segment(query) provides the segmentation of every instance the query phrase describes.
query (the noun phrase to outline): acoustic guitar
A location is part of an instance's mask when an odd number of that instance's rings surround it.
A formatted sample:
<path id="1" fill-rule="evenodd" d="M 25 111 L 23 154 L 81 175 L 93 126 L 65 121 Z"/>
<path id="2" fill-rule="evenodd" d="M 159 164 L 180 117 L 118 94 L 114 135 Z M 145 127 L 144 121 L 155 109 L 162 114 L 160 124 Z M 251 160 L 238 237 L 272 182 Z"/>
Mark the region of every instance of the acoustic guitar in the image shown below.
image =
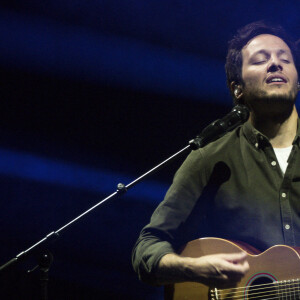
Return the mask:
<path id="1" fill-rule="evenodd" d="M 235 287 L 227 289 L 218 289 L 214 287 L 209 287 L 199 283 L 189 282 L 177 283 L 173 285 L 167 285 L 165 288 L 165 300 L 181 300 L 185 299 L 190 300 L 239 300 L 243 299 L 260 300 L 273 300 L 277 299 L 284 300 L 295 300 L 300 299 L 300 248 L 296 248 L 283 245 L 274 246 L 261 253 L 254 248 L 244 243 L 234 242 L 217 238 L 201 238 L 188 243 L 180 254 L 181 256 L 190 257 L 199 257 L 204 255 L 208 255 L 222 253 L 234 253 L 244 251 L 248 254 L 247 261 L 249 262 L 250 270 Z"/>

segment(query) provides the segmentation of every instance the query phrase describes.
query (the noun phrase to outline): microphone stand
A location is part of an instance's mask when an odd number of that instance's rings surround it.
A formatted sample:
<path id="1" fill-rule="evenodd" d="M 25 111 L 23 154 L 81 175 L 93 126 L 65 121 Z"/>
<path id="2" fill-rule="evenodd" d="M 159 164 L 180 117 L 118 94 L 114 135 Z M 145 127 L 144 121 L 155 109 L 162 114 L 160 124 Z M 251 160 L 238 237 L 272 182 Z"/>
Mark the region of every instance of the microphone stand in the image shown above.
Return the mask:
<path id="1" fill-rule="evenodd" d="M 194 139 L 190 140 L 188 145 L 165 160 L 128 184 L 118 183 L 116 191 L 105 198 L 57 230 L 51 232 L 39 241 L 34 244 L 26 250 L 23 251 L 7 262 L 0 266 L 0 274 L 17 263 L 22 261 L 27 257 L 39 250 L 41 253 L 38 261 L 38 265 L 27 272 L 29 273 L 39 268 L 40 272 L 41 300 L 48 300 L 47 289 L 48 280 L 49 280 L 48 274 L 50 266 L 53 260 L 53 255 L 48 251 L 46 246 L 54 242 L 59 236 L 61 232 L 80 219 L 107 201 L 118 196 L 125 194 L 129 189 L 151 174 L 157 171 L 189 149 L 195 150 L 202 147 L 225 134 L 227 131 L 231 130 L 247 120 L 249 115 L 248 109 L 245 116 L 245 108 L 239 105 L 234 107 L 234 108 L 230 114 L 235 113 L 234 118 L 235 116 L 234 125 L 231 118 L 225 122 L 224 121 L 226 117 L 228 118 L 229 114 L 223 119 L 215 121 L 205 128 L 202 132 L 209 131 L 208 135 L 199 135 Z M 236 113 L 239 115 L 237 119 Z M 211 133 L 215 130 L 215 134 Z"/>

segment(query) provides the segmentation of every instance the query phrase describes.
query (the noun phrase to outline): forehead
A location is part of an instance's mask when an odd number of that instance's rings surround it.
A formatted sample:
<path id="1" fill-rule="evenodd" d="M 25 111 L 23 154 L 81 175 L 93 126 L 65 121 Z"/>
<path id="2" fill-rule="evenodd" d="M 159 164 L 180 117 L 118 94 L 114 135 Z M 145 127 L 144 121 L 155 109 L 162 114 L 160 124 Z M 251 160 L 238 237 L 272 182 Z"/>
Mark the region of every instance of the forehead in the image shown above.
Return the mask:
<path id="1" fill-rule="evenodd" d="M 243 57 L 246 58 L 251 56 L 260 51 L 273 52 L 283 51 L 288 53 L 291 54 L 290 48 L 288 46 L 282 39 L 276 36 L 268 34 L 262 34 L 255 37 L 248 41 L 248 43 L 243 47 L 242 52 Z"/>

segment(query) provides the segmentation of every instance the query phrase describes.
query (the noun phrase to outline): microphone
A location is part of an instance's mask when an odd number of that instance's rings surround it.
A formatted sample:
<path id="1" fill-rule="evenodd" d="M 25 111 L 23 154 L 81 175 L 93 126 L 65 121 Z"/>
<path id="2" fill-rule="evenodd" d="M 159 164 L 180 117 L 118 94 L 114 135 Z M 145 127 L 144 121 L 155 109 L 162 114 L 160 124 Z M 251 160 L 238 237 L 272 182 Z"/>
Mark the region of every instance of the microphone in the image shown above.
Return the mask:
<path id="1" fill-rule="evenodd" d="M 226 116 L 213 122 L 209 125 L 194 139 L 189 142 L 189 144 L 193 150 L 203 147 L 209 143 L 221 137 L 227 132 L 232 130 L 238 126 L 238 125 L 242 124 L 248 120 L 249 116 L 249 111 L 247 107 L 243 105 L 236 105 Z"/>

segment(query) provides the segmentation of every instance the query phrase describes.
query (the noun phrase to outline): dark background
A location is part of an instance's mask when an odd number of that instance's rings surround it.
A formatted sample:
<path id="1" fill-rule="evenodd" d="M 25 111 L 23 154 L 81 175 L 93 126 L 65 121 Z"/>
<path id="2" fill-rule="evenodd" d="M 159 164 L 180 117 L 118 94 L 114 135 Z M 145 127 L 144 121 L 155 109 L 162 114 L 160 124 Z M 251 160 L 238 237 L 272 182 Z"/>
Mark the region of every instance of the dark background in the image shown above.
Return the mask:
<path id="1" fill-rule="evenodd" d="M 229 112 L 233 105 L 226 88 L 224 66 L 227 42 L 239 27 L 256 20 L 265 19 L 280 23 L 299 40 L 300 36 L 300 1 L 164 1 L 61 0 L 51 1 L 0 1 L 0 175 L 1 179 L 0 224 L 1 233 L 0 264 L 4 263 L 32 245 L 52 231 L 57 229 L 116 190 L 117 182 L 128 183 L 186 145 L 205 125 Z M 131 250 L 141 229 L 148 221 L 154 209 L 163 197 L 175 171 L 185 157 L 180 158 L 132 189 L 124 197 L 107 202 L 63 232 L 59 240 L 49 248 L 55 257 L 50 271 L 49 299 L 162 299 L 162 289 L 148 286 L 139 282 L 131 267 Z M 36 266 L 36 259 L 30 258 L 9 271 L 1 274 L 1 299 L 36 299 L 39 288 L 38 270 L 29 275 L 24 272 Z"/>

